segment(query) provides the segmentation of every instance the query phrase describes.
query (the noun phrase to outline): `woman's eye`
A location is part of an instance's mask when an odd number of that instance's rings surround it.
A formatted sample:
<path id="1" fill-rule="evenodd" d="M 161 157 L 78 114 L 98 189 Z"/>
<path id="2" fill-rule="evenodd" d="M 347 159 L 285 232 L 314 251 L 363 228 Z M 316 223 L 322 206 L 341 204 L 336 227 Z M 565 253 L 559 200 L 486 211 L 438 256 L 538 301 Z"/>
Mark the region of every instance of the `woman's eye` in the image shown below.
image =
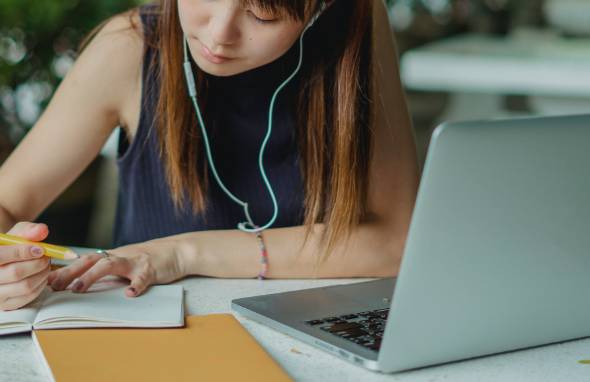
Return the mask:
<path id="1" fill-rule="evenodd" d="M 271 23 L 277 20 L 273 19 L 264 19 L 256 17 L 255 18 L 258 23 L 266 24 Z"/>
<path id="2" fill-rule="evenodd" d="M 262 17 L 263 16 L 258 16 L 254 13 L 250 11 L 249 14 L 253 17 L 256 22 L 263 24 L 273 23 L 273 22 L 277 21 L 277 18 L 273 18 L 272 16 L 268 16 Z"/>

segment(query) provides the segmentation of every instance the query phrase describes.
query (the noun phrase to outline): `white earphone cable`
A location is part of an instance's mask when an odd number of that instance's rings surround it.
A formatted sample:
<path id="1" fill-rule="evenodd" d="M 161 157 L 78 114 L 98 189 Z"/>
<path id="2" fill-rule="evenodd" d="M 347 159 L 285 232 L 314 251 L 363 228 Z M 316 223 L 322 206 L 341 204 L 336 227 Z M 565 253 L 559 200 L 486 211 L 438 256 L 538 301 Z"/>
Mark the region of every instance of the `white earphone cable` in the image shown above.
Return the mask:
<path id="1" fill-rule="evenodd" d="M 226 187 L 218 173 L 216 167 L 213 157 L 205 124 L 198 103 L 196 85 L 191 63 L 189 59 L 188 50 L 188 41 L 185 35 L 183 38 L 184 60 L 183 64 L 189 95 L 192 101 L 198 120 L 202 134 L 207 157 L 211 171 L 216 181 L 224 193 L 233 201 L 243 208 L 247 221 L 238 223 L 237 228 L 243 232 L 258 233 L 272 226 L 277 219 L 279 210 L 277 200 L 265 170 L 264 165 L 264 151 L 272 134 L 273 124 L 273 115 L 275 103 L 279 93 L 294 78 L 301 68 L 303 60 L 303 38 L 308 29 L 312 27 L 326 7 L 325 1 L 320 4 L 320 9 L 312 18 L 301 34 L 299 40 L 299 58 L 297 66 L 290 76 L 275 90 L 269 106 L 267 131 L 260 148 L 258 159 L 259 170 L 272 202 L 273 206 L 273 214 L 270 220 L 265 224 L 261 226 L 256 225 L 250 215 L 248 203 L 243 201 L 236 196 Z"/>

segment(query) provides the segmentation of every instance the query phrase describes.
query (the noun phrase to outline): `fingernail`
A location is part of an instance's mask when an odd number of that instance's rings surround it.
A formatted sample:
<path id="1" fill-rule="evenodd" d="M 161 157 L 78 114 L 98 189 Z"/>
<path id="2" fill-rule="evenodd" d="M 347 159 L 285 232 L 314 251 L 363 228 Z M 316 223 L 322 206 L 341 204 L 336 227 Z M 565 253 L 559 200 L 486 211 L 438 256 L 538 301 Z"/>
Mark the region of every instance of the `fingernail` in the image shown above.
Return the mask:
<path id="1" fill-rule="evenodd" d="M 78 279 L 76 279 L 73 284 L 72 286 L 72 290 L 75 292 L 80 292 L 84 285 L 82 281 Z"/>
<path id="2" fill-rule="evenodd" d="M 137 293 L 136 289 L 134 287 L 130 287 L 129 290 L 133 293 L 131 294 L 136 295 Z"/>
<path id="3" fill-rule="evenodd" d="M 36 246 L 32 246 L 30 250 L 32 255 L 35 257 L 39 257 L 43 256 L 44 252 L 44 250 L 40 247 Z"/>

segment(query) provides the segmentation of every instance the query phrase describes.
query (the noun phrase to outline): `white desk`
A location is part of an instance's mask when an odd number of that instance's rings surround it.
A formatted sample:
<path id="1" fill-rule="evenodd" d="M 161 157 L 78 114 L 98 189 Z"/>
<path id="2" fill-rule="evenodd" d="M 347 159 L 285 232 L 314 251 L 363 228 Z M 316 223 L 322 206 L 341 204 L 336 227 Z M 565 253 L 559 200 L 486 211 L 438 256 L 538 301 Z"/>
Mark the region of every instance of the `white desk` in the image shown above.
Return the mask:
<path id="1" fill-rule="evenodd" d="M 518 95 L 527 96 L 532 112 L 536 114 L 569 114 L 589 112 L 590 105 L 590 38 L 566 39 L 549 30 L 519 30 L 506 37 L 497 37 L 474 34 L 461 35 L 432 43 L 406 52 L 401 60 L 401 76 L 406 87 L 413 90 L 450 92 L 452 96 L 448 110 L 439 120 L 476 119 L 511 115 L 503 110 L 503 95 Z"/>
<path id="2" fill-rule="evenodd" d="M 493 381 L 590 381 L 590 366 L 578 363 L 581 359 L 590 359 L 590 339 L 570 342 L 450 364 L 397 374 L 387 375 L 367 371 L 250 320 L 237 316 L 243 325 L 296 381 L 367 381 L 431 382 L 438 381 L 476 381 L 480 382 Z M 352 280 L 315 280 L 311 281 L 291 280 L 269 281 L 247 280 L 228 280 L 192 278 L 180 281 L 185 288 L 187 315 L 230 312 L 230 299 L 260 294 L 285 291 L 343 283 L 356 282 Z M 48 380 L 38 363 L 29 334 L 0 337 L 0 382 L 31 382 Z"/>

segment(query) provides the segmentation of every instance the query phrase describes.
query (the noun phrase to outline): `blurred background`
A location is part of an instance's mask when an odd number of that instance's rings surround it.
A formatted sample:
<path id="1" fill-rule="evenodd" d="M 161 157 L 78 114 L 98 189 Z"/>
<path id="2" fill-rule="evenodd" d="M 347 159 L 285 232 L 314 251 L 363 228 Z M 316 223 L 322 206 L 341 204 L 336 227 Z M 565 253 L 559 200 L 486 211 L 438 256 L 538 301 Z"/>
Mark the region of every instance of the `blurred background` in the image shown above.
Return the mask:
<path id="1" fill-rule="evenodd" d="M 589 112 L 590 105 L 590 0 L 387 0 L 391 25 L 394 31 L 401 57 L 401 75 L 407 94 L 415 131 L 419 158 L 422 166 L 433 129 L 442 121 L 497 118 L 526 115 L 550 115 Z M 49 101 L 55 89 L 75 60 L 79 44 L 85 35 L 106 18 L 144 2 L 139 0 L 0 0 L 0 164 L 4 160 L 33 125 Z M 87 170 L 38 220 L 49 224 L 51 231 L 49 241 L 82 246 L 109 247 L 116 200 L 115 140 L 111 139 L 101 154 Z"/>

